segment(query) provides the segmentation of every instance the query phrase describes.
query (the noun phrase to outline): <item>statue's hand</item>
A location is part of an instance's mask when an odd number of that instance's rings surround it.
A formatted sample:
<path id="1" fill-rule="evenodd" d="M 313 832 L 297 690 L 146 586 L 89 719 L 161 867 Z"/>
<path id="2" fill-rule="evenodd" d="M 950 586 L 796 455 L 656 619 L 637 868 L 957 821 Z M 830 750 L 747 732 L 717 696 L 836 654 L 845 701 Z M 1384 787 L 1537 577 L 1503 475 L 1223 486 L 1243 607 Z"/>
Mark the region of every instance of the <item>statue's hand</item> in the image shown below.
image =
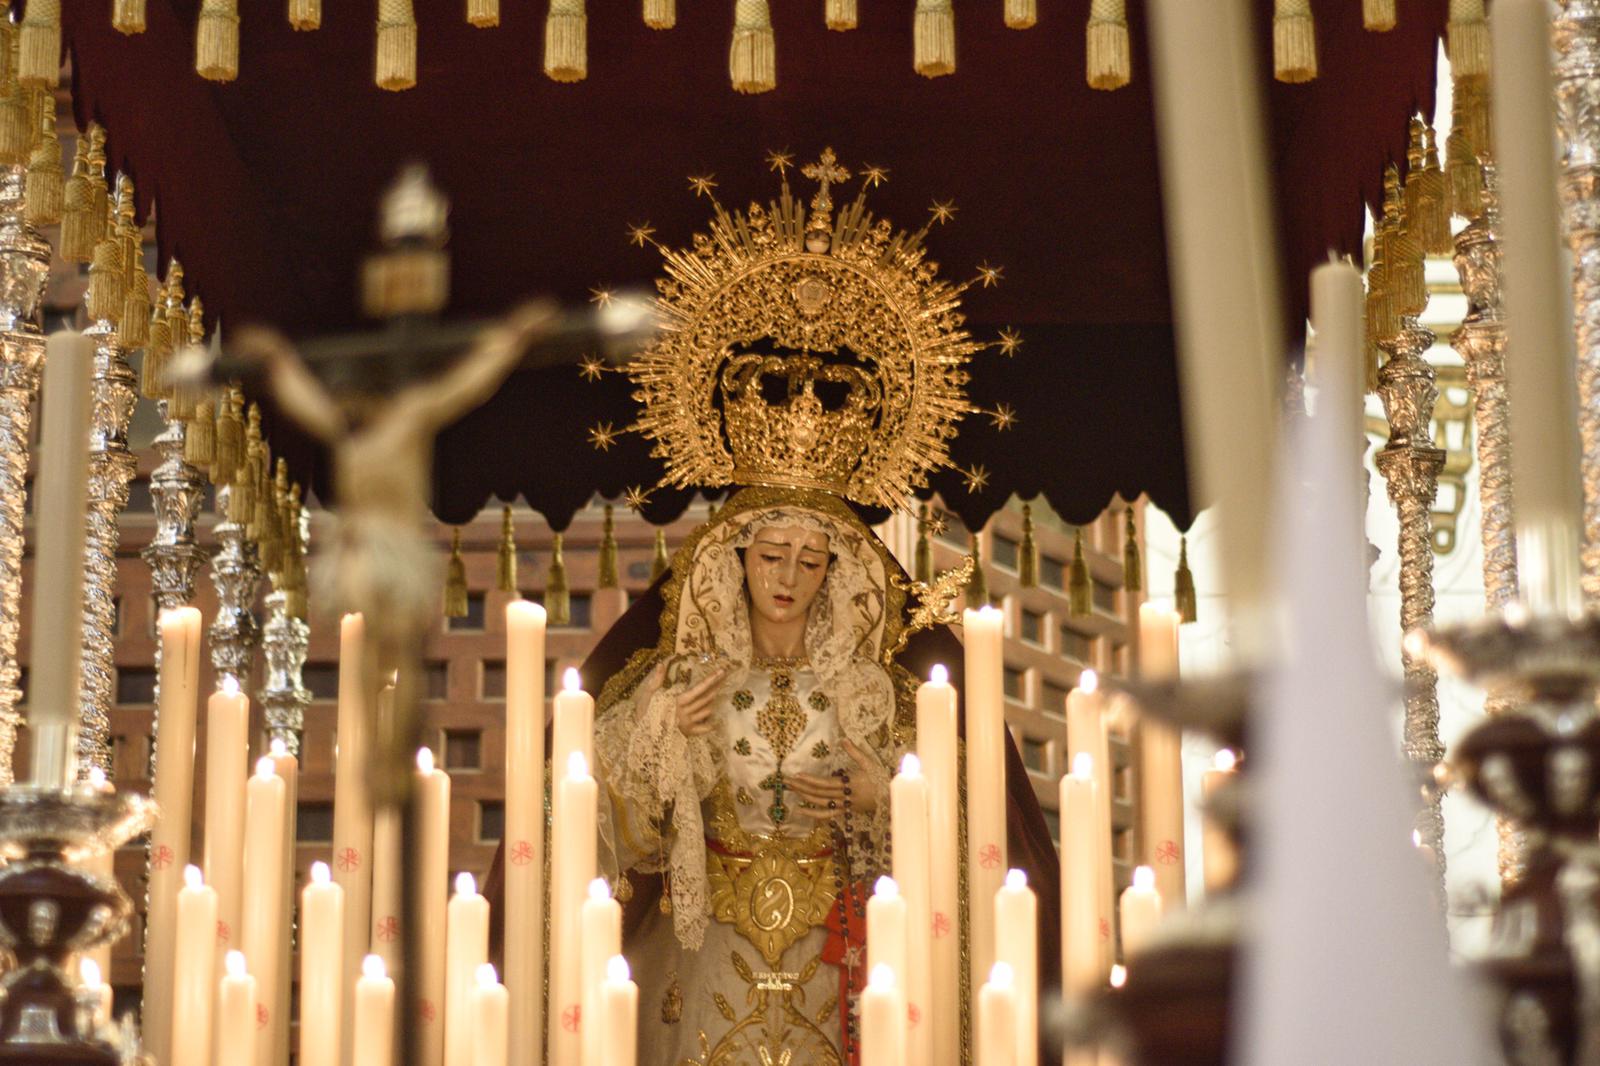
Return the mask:
<path id="1" fill-rule="evenodd" d="M 691 738 L 708 734 L 716 728 L 717 724 L 713 718 L 719 687 L 731 672 L 731 664 L 722 664 L 717 666 L 704 678 L 692 685 L 677 697 L 675 709 L 678 728 L 687 737 Z"/>
<path id="2" fill-rule="evenodd" d="M 847 739 L 843 739 L 843 747 L 857 768 L 846 778 L 840 775 L 824 777 L 808 774 L 785 774 L 785 780 L 789 788 L 803 798 L 802 809 L 819 822 L 841 818 L 847 801 L 854 814 L 867 814 L 875 811 L 880 801 L 878 780 L 882 775 L 871 772 L 874 765 L 869 755 Z"/>

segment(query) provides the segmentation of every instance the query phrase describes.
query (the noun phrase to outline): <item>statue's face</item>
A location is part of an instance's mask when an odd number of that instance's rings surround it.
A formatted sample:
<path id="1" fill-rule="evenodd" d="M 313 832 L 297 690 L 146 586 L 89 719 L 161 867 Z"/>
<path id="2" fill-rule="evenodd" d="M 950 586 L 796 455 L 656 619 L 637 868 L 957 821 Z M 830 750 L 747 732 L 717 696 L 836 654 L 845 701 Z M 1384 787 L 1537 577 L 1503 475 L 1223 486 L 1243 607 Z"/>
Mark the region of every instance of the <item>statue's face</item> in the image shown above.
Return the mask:
<path id="1" fill-rule="evenodd" d="M 827 534 L 796 526 L 792 527 L 770 527 L 762 530 L 744 553 L 745 576 L 753 613 L 769 623 L 790 623 L 805 618 L 821 587 L 830 561 Z"/>

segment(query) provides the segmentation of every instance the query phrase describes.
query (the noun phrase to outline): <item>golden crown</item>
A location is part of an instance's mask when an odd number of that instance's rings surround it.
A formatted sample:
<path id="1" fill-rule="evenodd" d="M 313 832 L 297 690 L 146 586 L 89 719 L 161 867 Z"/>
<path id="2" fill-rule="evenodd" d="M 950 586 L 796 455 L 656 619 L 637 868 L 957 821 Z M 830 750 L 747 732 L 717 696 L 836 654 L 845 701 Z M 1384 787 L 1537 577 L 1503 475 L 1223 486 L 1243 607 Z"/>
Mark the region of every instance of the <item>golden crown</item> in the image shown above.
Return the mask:
<path id="1" fill-rule="evenodd" d="M 661 332 L 626 368 L 643 411 L 630 427 L 655 443 L 651 453 L 665 461 L 664 485 L 714 487 L 736 484 L 820 489 L 864 504 L 900 507 L 948 457 L 959 419 L 975 410 L 966 398 L 967 363 L 988 345 L 966 331 L 958 297 L 971 285 L 996 283 L 1001 270 L 987 267 L 965 283 L 941 279 L 923 244 L 930 227 L 952 218 L 954 206 L 935 203 L 927 224 L 915 232 L 901 231 L 866 210 L 866 192 L 887 178 L 884 168 L 865 167 L 857 197 L 836 213 L 832 195 L 851 175 L 830 149 L 799 172 L 819 186 L 808 207 L 793 195 L 788 179 L 793 157 L 775 152 L 767 160 L 782 182 L 777 200 L 730 212 L 716 199 L 712 177 L 691 178 L 690 188 L 714 207 L 709 232 L 695 235 L 687 249 L 657 243 L 648 224 L 631 228 L 632 241 L 658 249 L 666 266 L 653 304 Z M 599 425 L 589 433 L 596 446 L 606 447 L 618 431 Z M 1001 429 L 1010 425 L 1009 407 L 989 413 Z M 997 343 L 1009 355 L 1018 342 L 1008 331 Z M 592 361 L 584 369 L 597 377 L 600 365 Z"/>

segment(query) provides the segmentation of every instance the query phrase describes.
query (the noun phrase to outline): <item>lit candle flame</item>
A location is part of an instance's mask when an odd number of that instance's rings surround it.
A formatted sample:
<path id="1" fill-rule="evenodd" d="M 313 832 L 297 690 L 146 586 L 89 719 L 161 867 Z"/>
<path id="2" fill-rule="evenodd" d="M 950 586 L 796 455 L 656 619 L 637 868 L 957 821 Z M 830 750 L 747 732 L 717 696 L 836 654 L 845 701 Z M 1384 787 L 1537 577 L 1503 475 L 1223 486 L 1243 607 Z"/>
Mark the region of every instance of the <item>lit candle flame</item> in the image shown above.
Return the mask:
<path id="1" fill-rule="evenodd" d="M 232 675 L 228 675 L 223 678 L 221 686 L 221 691 L 228 696 L 237 696 L 240 692 L 240 686 L 236 678 Z"/>
<path id="2" fill-rule="evenodd" d="M 1092 780 L 1094 776 L 1094 759 L 1092 754 L 1088 752 L 1077 752 L 1074 757 L 1071 771 L 1073 777 L 1086 780 Z"/>
<path id="3" fill-rule="evenodd" d="M 270 756 L 263 756 L 257 761 L 255 773 L 257 777 L 264 778 L 268 778 L 276 776 L 276 766 L 273 760 Z"/>
<path id="4" fill-rule="evenodd" d="M 331 882 L 331 870 L 327 863 L 319 861 L 312 863 L 310 871 L 313 883 L 318 884 L 327 884 Z"/>
<path id="5" fill-rule="evenodd" d="M 1232 772 L 1237 764 L 1237 755 L 1232 749 L 1224 748 L 1215 753 L 1213 765 L 1216 770 L 1224 772 Z"/>
<path id="6" fill-rule="evenodd" d="M 364 957 L 362 964 L 362 972 L 365 977 L 376 979 L 382 979 L 387 977 L 386 966 L 382 957 L 375 954 L 369 954 Z"/>
<path id="7" fill-rule="evenodd" d="M 1025 889 L 1029 886 L 1026 872 L 1020 869 L 1013 868 L 1008 871 L 1005 880 L 1005 888 L 1015 891 Z"/>
<path id="8" fill-rule="evenodd" d="M 430 748 L 423 747 L 418 749 L 416 760 L 418 771 L 425 775 L 430 774 L 434 771 L 435 763 L 434 756 Z"/>
<path id="9" fill-rule="evenodd" d="M 581 678 L 579 672 L 576 668 L 570 667 L 564 672 L 563 679 L 563 688 L 568 692 L 577 692 L 581 691 Z"/>
<path id="10" fill-rule="evenodd" d="M 202 887 L 204 883 L 202 870 L 197 866 L 190 864 L 185 866 L 183 876 L 186 887 L 193 888 L 198 888 Z"/>
<path id="11" fill-rule="evenodd" d="M 246 977 L 248 973 L 246 956 L 240 950 L 230 950 L 225 957 L 225 968 L 228 976 L 236 978 Z"/>
<path id="12" fill-rule="evenodd" d="M 590 881 L 588 887 L 588 895 L 591 900 L 601 901 L 610 899 L 612 894 L 608 883 L 605 878 L 597 877 Z"/>
<path id="13" fill-rule="evenodd" d="M 1079 676 L 1078 688 L 1085 693 L 1093 693 L 1097 691 L 1099 686 L 1098 674 L 1092 669 L 1084 669 Z"/>
<path id="14" fill-rule="evenodd" d="M 1154 891 L 1156 882 L 1155 875 L 1153 868 L 1148 866 L 1137 866 L 1133 873 L 1132 882 L 1134 889 L 1141 891 Z"/>
<path id="15" fill-rule="evenodd" d="M 607 962 L 606 969 L 606 980 L 612 983 L 617 984 L 628 982 L 631 978 L 631 969 L 625 957 L 619 954 L 610 957 Z"/>
<path id="16" fill-rule="evenodd" d="M 494 987 L 499 983 L 497 970 L 492 963 L 482 963 L 476 969 L 476 980 L 479 987 L 488 988 Z"/>
<path id="17" fill-rule="evenodd" d="M 900 773 L 905 776 L 912 777 L 920 776 L 922 772 L 922 765 L 918 756 L 913 753 L 908 753 L 903 758 L 900 767 Z"/>
<path id="18" fill-rule="evenodd" d="M 275 737 L 270 741 L 269 748 L 269 754 L 275 759 L 283 758 L 288 755 L 288 751 L 286 743 L 281 737 Z"/>
<path id="19" fill-rule="evenodd" d="M 1002 961 L 995 963 L 991 970 L 988 983 L 995 988 L 1006 989 L 1012 987 L 1014 979 L 1014 972 L 1012 966 L 1008 963 Z"/>
<path id="20" fill-rule="evenodd" d="M 898 898 L 900 894 L 897 882 L 891 876 L 885 875 L 879 877 L 875 883 L 874 890 L 874 896 L 889 899 Z"/>
<path id="21" fill-rule="evenodd" d="M 474 876 L 469 872 L 463 871 L 457 874 L 454 884 L 456 895 L 467 896 L 476 894 L 476 884 Z"/>
<path id="22" fill-rule="evenodd" d="M 587 758 L 582 751 L 573 751 L 569 756 L 567 773 L 569 778 L 583 778 L 589 776 L 589 767 Z"/>
<path id="23" fill-rule="evenodd" d="M 1127 977 L 1127 971 L 1125 966 L 1120 964 L 1115 964 L 1110 968 L 1109 979 L 1109 983 L 1112 988 L 1121 988 L 1125 985 Z"/>
<path id="24" fill-rule="evenodd" d="M 948 669 L 942 664 L 935 664 L 930 671 L 930 683 L 938 685 L 947 685 L 949 682 L 949 676 Z"/>
<path id="25" fill-rule="evenodd" d="M 880 963 L 872 968 L 869 977 L 869 987 L 877 990 L 886 991 L 892 991 L 896 984 L 894 969 L 888 963 Z"/>
<path id="26" fill-rule="evenodd" d="M 90 988 L 98 988 L 104 982 L 100 966 L 93 958 L 83 957 L 80 962 L 80 975 L 83 986 Z"/>

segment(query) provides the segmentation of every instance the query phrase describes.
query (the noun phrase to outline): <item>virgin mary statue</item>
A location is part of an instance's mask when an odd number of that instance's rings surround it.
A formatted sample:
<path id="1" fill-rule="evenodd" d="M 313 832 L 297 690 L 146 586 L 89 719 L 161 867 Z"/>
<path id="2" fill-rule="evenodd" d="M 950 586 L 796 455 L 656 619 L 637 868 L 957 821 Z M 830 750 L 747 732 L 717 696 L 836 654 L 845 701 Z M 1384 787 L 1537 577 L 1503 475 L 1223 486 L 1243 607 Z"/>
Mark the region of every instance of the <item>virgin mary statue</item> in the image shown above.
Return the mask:
<path id="1" fill-rule="evenodd" d="M 640 987 L 639 1061 L 648 1066 L 834 1066 L 855 1061 L 854 1001 L 865 977 L 865 899 L 877 877 L 891 872 L 888 784 L 903 755 L 916 750 L 914 691 L 935 661 L 959 667 L 961 647 L 942 624 L 950 596 L 911 581 L 855 508 L 897 506 L 943 461 L 965 403 L 963 366 L 977 350 L 954 310 L 961 287 L 937 279 L 916 234 L 898 233 L 866 213 L 862 195 L 835 216 L 829 188 L 849 176 L 829 152 L 803 172 L 822 183 L 808 210 L 791 196 L 786 176 L 778 200 L 731 214 L 718 205 L 710 236 L 681 251 L 666 250 L 659 339 L 628 368 L 644 410 L 635 428 L 655 441 L 671 485 L 740 488 L 678 549 L 669 572 L 607 633 L 581 670 L 587 688 L 599 687 L 594 746 L 601 789 L 601 866 L 626 906 L 624 949 Z M 1015 749 L 1007 753 L 1011 864 L 1027 869 L 1042 904 L 1041 929 L 1054 929 L 1055 849 Z M 1056 971 L 1055 936 L 1041 936 L 1043 981 Z"/>

